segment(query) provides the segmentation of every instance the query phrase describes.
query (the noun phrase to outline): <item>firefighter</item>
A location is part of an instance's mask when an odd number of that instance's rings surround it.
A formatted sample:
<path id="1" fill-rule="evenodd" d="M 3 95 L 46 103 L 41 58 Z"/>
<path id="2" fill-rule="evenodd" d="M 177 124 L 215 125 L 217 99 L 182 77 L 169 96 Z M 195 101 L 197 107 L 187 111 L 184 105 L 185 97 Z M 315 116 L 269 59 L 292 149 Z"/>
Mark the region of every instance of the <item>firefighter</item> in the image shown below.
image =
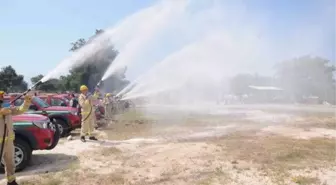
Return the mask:
<path id="1" fill-rule="evenodd" d="M 118 103 L 116 98 L 117 97 L 113 95 L 111 98 L 111 103 L 112 101 L 111 105 L 112 103 L 112 115 L 114 115 L 118 113 Z"/>
<path id="2" fill-rule="evenodd" d="M 98 91 L 95 91 L 94 95 L 90 95 L 88 92 L 88 87 L 84 85 L 83 84 L 80 88 L 81 94 L 79 95 L 79 99 L 78 101 L 81 108 L 82 121 L 81 122 L 81 138 L 80 138 L 82 142 L 86 142 L 85 137 L 87 135 L 88 135 L 90 140 L 98 140 L 93 136 L 92 135 L 93 130 L 94 132 L 95 120 L 95 109 L 93 104 L 95 100 L 99 97 L 99 95 Z"/>
<path id="3" fill-rule="evenodd" d="M 1 158 L 4 164 L 5 174 L 7 178 L 7 185 L 17 185 L 16 181 L 15 180 L 15 172 L 14 151 L 14 143 L 15 135 L 13 130 L 13 126 L 12 115 L 17 115 L 22 114 L 28 110 L 29 106 L 31 103 L 31 96 L 27 95 L 24 97 L 24 101 L 21 107 L 3 107 L 4 95 L 4 91 L 0 91 L 0 107 L 1 105 L 0 114 L 0 141 L 1 145 L 0 146 L 4 145 L 3 148 L 3 152 Z M 4 132 L 5 126 L 6 124 L 6 129 L 7 131 L 5 136 L 5 140 L 3 140 L 4 138 Z"/>
<path id="4" fill-rule="evenodd" d="M 110 93 L 106 93 L 104 98 L 103 101 L 105 112 L 105 118 L 107 119 L 111 119 L 112 117 L 112 108 L 111 95 Z"/>

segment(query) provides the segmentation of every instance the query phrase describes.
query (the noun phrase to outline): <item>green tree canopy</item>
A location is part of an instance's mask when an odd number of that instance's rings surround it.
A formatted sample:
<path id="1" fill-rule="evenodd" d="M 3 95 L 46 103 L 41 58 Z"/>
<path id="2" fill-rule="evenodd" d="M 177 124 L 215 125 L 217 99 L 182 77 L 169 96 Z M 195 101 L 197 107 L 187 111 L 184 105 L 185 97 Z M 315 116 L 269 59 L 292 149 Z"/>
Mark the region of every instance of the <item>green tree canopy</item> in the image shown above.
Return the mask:
<path id="1" fill-rule="evenodd" d="M 3 90 L 7 92 L 19 92 L 27 90 L 27 84 L 24 80 L 24 79 L 23 75 L 18 75 L 15 70 L 10 64 L 9 66 L 3 67 L 0 72 L 0 89 Z"/>
<path id="2" fill-rule="evenodd" d="M 36 90 L 40 90 L 46 92 L 54 92 L 61 91 L 62 89 L 60 85 L 60 80 L 56 79 L 51 79 L 42 84 L 36 87 Z M 41 74 L 40 74 L 36 76 L 31 78 L 31 83 L 34 84 L 40 81 L 44 76 Z"/>
<path id="3" fill-rule="evenodd" d="M 78 91 L 80 85 L 85 84 L 91 89 L 95 87 L 102 77 L 104 73 L 108 67 L 114 60 L 118 54 L 118 52 L 113 45 L 106 45 L 103 47 L 99 48 L 99 50 L 91 56 L 85 59 L 84 64 L 80 66 L 77 66 L 70 70 L 69 75 L 61 77 L 61 85 L 63 89 L 74 91 Z M 104 81 L 104 89 L 108 91 L 118 90 L 125 86 L 128 82 L 125 78 L 126 67 L 120 74 L 112 76 Z M 75 43 L 71 43 L 72 47 L 71 46 L 70 51 L 74 52 L 93 41 L 99 35 L 104 33 L 105 30 L 97 29 L 94 36 L 93 36 L 87 41 L 82 38 L 78 39 Z"/>

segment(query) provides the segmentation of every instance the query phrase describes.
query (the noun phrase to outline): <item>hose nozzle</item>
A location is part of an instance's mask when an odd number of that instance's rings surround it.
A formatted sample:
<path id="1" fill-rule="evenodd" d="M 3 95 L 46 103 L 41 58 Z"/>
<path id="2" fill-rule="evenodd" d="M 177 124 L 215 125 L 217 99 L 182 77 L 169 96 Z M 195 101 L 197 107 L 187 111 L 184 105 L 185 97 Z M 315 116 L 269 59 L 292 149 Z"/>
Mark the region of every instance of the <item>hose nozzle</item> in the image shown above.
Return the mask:
<path id="1" fill-rule="evenodd" d="M 97 83 L 96 87 L 98 87 L 99 88 L 102 84 L 103 80 L 101 80 Z"/>

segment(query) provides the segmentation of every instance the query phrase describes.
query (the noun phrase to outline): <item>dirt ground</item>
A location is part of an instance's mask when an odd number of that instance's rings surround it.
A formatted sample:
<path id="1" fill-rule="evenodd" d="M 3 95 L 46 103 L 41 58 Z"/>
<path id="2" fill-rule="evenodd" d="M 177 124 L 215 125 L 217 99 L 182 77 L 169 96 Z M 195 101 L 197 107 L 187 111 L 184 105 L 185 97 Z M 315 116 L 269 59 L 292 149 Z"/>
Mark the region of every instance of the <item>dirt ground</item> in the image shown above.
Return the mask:
<path id="1" fill-rule="evenodd" d="M 173 116 L 161 120 L 146 116 L 138 112 L 129 112 L 117 117 L 118 121 L 110 122 L 96 132 L 100 141 L 83 143 L 78 140 L 78 133 L 73 133 L 73 140 L 62 139 L 56 149 L 49 151 L 38 151 L 34 152 L 32 163 L 30 167 L 18 174 L 18 180 L 21 185 L 120 185 L 207 185 L 244 184 L 248 185 L 297 184 L 318 184 L 331 185 L 336 183 L 336 164 L 335 160 L 336 152 L 336 120 L 334 114 L 326 114 L 300 113 L 290 114 L 282 112 L 248 111 L 250 112 L 209 115 L 188 115 L 183 117 Z"/>

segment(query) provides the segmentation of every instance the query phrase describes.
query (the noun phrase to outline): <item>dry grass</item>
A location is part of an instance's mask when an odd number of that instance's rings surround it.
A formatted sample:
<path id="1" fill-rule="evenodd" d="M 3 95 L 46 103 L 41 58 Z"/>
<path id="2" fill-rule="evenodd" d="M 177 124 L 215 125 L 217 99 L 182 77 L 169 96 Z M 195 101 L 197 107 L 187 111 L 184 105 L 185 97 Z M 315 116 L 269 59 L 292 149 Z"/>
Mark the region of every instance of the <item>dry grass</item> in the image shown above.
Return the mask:
<path id="1" fill-rule="evenodd" d="M 115 118 L 120 121 L 127 121 L 144 120 L 149 120 L 147 121 L 151 120 L 151 118 L 147 116 L 143 113 L 141 111 L 133 110 L 129 110 L 131 111 L 127 111 L 123 113 L 116 115 Z"/>
<path id="2" fill-rule="evenodd" d="M 135 111 L 129 111 L 115 116 L 115 120 L 104 128 L 103 132 L 106 133 L 108 139 L 113 140 L 125 140 L 130 139 L 136 137 L 142 137 L 151 136 L 152 134 L 152 130 L 153 120 L 150 119 L 144 116 L 141 112 Z"/>
<path id="3" fill-rule="evenodd" d="M 153 137 L 158 136 L 162 137 L 174 135 L 181 133 L 183 130 L 188 132 L 192 130 L 196 131 L 199 130 L 203 130 L 207 126 L 213 126 L 226 124 L 234 122 L 235 123 L 246 123 L 247 121 L 240 118 L 228 116 L 206 115 L 184 115 L 165 117 L 149 117 L 143 113 L 139 111 L 130 111 L 116 116 L 116 121 L 104 128 L 103 132 L 105 132 L 109 139 L 114 140 L 125 140 L 138 137 Z"/>
<path id="4" fill-rule="evenodd" d="M 90 153 L 93 154 L 95 156 L 104 156 L 109 157 L 107 156 L 117 155 L 121 153 L 121 150 L 115 147 L 105 147 L 107 148 L 102 148 L 98 150 L 96 150 Z"/>
<path id="5" fill-rule="evenodd" d="M 208 140 L 208 145 L 203 143 L 198 146 L 194 143 L 176 143 L 164 144 L 156 146 L 144 146 L 136 151 L 142 151 L 140 156 L 124 153 L 115 147 L 103 148 L 85 153 L 83 158 L 88 165 L 75 163 L 69 166 L 69 170 L 42 175 L 20 182 L 24 185 L 31 185 L 35 184 L 44 185 L 73 185 L 77 184 L 86 185 L 96 184 L 103 185 L 153 185 L 186 184 L 204 185 L 219 184 L 223 185 L 228 184 L 241 184 L 240 181 L 235 183 L 236 178 L 234 174 L 248 175 L 256 169 L 260 172 L 264 173 L 264 176 L 271 177 L 274 184 L 287 184 L 290 182 L 301 185 L 306 184 L 306 185 L 320 183 L 318 178 L 305 175 L 291 175 L 290 171 L 296 169 L 315 168 L 321 168 L 335 165 L 335 140 L 323 139 L 299 140 L 276 136 L 272 136 L 258 137 L 249 133 L 237 133 L 220 138 Z M 151 173 L 151 169 L 156 169 L 161 171 L 157 176 L 150 179 L 146 176 Z M 231 167 L 225 166 L 225 161 L 231 161 Z M 109 171 L 104 171 L 104 169 L 113 169 L 113 172 Z M 129 158 L 119 157 L 124 155 L 129 156 Z M 179 164 L 174 166 L 173 160 Z M 103 165 L 103 161 L 108 165 Z M 158 153 L 158 148 L 161 153 Z"/>
<path id="6" fill-rule="evenodd" d="M 215 143 L 222 148 L 221 155 L 223 159 L 230 160 L 234 163 L 240 163 L 236 161 L 251 161 L 257 169 L 264 171 L 266 176 L 272 176 L 274 181 L 278 184 L 285 184 L 284 179 L 290 176 L 290 170 L 301 169 L 315 169 L 335 166 L 335 158 L 336 154 L 335 145 L 335 139 L 318 138 L 307 140 L 302 140 L 270 135 L 270 136 L 259 137 L 245 133 L 236 133 L 211 142 Z"/>
<path id="7" fill-rule="evenodd" d="M 295 183 L 301 185 L 320 184 L 320 177 L 299 173 L 292 173 L 292 171 L 298 171 L 307 169 L 316 170 L 335 166 L 336 146 L 335 140 L 324 138 L 316 138 L 308 140 L 296 139 L 274 135 L 256 135 L 253 131 L 232 133 L 224 137 L 208 139 L 201 138 L 197 141 L 183 140 L 183 142 L 174 142 L 135 146 L 122 148 L 110 147 L 101 148 L 79 155 L 81 163 L 75 163 L 70 165 L 68 170 L 60 172 L 41 175 L 21 182 L 24 185 L 73 185 L 77 184 L 86 185 L 96 184 L 103 185 L 159 185 L 182 184 L 208 185 L 215 184 L 248 184 L 251 180 L 260 184 L 286 184 Z M 111 124 L 103 131 L 107 133 L 109 139 L 116 140 L 121 140 L 139 137 L 149 137 L 159 135 L 163 137 L 163 133 L 172 137 L 176 134 L 176 129 L 202 130 L 206 126 L 212 124 L 217 125 L 247 123 L 246 120 L 237 117 L 205 116 L 191 116 L 183 117 L 183 123 L 173 119 L 168 119 L 166 123 L 158 123 L 138 112 L 133 111 L 119 115 L 119 121 Z M 335 128 L 335 117 L 310 116 L 300 123 L 289 123 L 300 127 L 312 127 Z"/>
<path id="8" fill-rule="evenodd" d="M 138 137 L 143 137 L 152 136 L 153 130 L 151 124 L 145 123 L 128 122 L 124 121 L 125 122 L 120 122 L 114 123 L 108 126 L 103 132 L 106 133 L 108 139 L 113 140 L 125 140 Z"/>
<path id="9" fill-rule="evenodd" d="M 292 182 L 293 182 L 299 185 L 311 185 L 320 184 L 320 182 L 318 178 L 313 177 L 309 177 L 301 176 L 302 175 L 298 176 L 292 178 Z"/>
<path id="10" fill-rule="evenodd" d="M 122 174 L 118 173 L 112 173 L 105 175 L 103 175 L 96 173 L 88 171 L 82 171 L 66 170 L 62 172 L 61 172 L 43 175 L 20 182 L 19 183 L 23 185 L 79 185 L 77 184 L 85 185 L 91 185 L 95 184 L 104 185 L 122 185 L 126 182 Z"/>
<path id="11" fill-rule="evenodd" d="M 205 178 L 197 182 L 199 183 L 196 184 L 201 185 L 211 185 L 215 183 L 220 184 L 228 184 L 233 180 L 227 172 L 221 168 L 217 167 L 219 168 L 217 168 L 211 172 L 208 172 L 208 175 L 204 175 L 205 177 Z"/>

